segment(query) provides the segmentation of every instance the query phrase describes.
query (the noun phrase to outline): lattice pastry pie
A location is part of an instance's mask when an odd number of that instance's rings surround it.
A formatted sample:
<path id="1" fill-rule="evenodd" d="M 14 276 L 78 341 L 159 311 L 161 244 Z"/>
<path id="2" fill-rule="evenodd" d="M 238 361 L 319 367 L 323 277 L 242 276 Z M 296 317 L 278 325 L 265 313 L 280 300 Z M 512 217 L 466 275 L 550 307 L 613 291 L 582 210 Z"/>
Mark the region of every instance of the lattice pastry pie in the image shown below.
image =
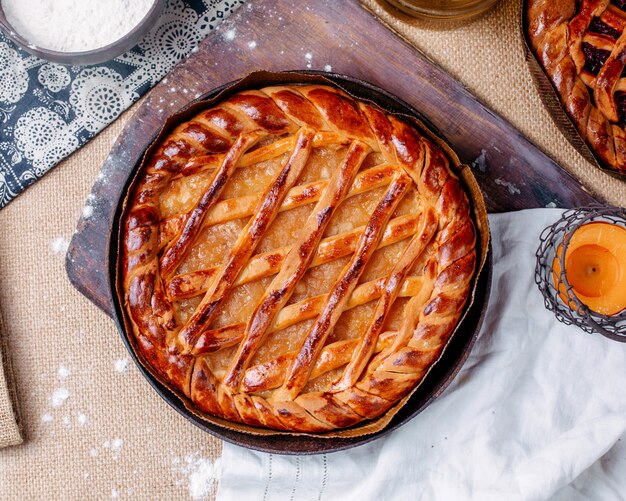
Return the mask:
<path id="1" fill-rule="evenodd" d="M 144 363 L 194 410 L 241 423 L 280 430 L 318 432 L 343 428 L 382 415 L 415 387 L 438 358 L 457 324 L 468 299 L 476 262 L 476 235 L 468 200 L 459 180 L 451 173 L 445 152 L 406 123 L 333 87 L 295 85 L 240 92 L 174 128 L 155 148 L 138 173 L 123 216 L 121 282 L 129 325 Z"/>
<path id="2" fill-rule="evenodd" d="M 626 0 L 529 0 L 527 6 L 529 40 L 539 60 L 558 93 L 565 110 L 576 126 L 580 135 L 605 166 L 626 175 L 626 73 L 624 69 L 626 62 Z"/>

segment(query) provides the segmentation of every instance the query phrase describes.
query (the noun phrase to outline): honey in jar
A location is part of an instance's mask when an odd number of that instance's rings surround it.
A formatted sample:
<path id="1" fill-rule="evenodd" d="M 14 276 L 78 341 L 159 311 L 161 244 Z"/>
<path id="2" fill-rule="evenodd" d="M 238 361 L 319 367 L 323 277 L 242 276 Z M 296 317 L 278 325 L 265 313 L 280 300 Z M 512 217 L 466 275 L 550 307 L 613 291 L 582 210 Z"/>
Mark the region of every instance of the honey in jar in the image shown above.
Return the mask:
<path id="1" fill-rule="evenodd" d="M 387 0 L 387 2 L 410 15 L 433 18 L 448 18 L 452 19 L 465 18 L 477 15 L 492 7 L 499 0 Z"/>

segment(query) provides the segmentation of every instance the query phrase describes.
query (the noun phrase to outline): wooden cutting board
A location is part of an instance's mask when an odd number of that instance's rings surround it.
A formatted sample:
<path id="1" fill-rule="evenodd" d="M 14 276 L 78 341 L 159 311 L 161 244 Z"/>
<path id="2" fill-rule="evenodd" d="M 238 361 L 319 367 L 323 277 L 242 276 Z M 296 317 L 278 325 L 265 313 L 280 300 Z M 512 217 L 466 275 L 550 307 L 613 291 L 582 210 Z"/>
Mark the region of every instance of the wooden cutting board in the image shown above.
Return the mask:
<path id="1" fill-rule="evenodd" d="M 109 281 L 109 242 L 116 206 L 130 171 L 140 158 L 145 146 L 158 130 L 166 117 L 198 96 L 260 68 L 273 71 L 311 69 L 346 74 L 372 83 L 394 94 L 412 106 L 432 123 L 454 148 L 463 162 L 471 164 L 482 189 L 489 212 L 499 212 L 546 206 L 569 207 L 588 205 L 597 201 L 571 176 L 519 133 L 513 126 L 484 106 L 459 83 L 385 26 L 354 0 L 249 0 L 200 45 L 199 49 L 179 65 L 152 91 L 122 132 L 105 163 L 88 199 L 92 209 L 85 211 L 89 216 L 81 218 L 68 250 L 67 273 L 78 290 L 108 314 L 112 315 L 111 292 Z"/>

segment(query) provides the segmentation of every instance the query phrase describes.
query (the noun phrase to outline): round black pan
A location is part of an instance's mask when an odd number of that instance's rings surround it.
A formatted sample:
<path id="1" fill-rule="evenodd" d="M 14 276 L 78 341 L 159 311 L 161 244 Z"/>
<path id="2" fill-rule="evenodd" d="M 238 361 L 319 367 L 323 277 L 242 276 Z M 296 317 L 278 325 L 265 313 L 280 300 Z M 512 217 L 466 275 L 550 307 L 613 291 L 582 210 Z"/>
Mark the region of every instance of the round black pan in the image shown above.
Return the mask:
<path id="1" fill-rule="evenodd" d="M 477 279 L 474 300 L 445 349 L 439 361 L 434 365 L 418 388 L 385 428 L 375 433 L 351 438 L 326 438 L 307 435 L 254 435 L 224 428 L 205 420 L 189 411 L 181 400 L 151 374 L 138 359 L 125 328 L 124 313 L 116 292 L 117 274 L 117 257 L 119 253 L 120 220 L 127 191 L 141 162 L 139 162 L 130 174 L 117 206 L 115 220 L 110 241 L 110 279 L 112 300 L 114 307 L 115 320 L 122 339 L 138 368 L 159 395 L 173 408 L 189 421 L 211 435 L 240 446 L 266 452 L 282 454 L 316 454 L 340 451 L 370 442 L 395 430 L 416 416 L 441 394 L 458 373 L 468 356 L 480 330 L 486 310 L 491 284 L 491 251 L 488 252 L 487 261 Z M 307 83 L 311 83 L 310 76 L 317 76 L 320 84 L 327 84 L 330 80 L 354 96 L 373 102 L 392 113 L 415 117 L 439 137 L 443 138 L 427 119 L 401 100 L 372 84 L 344 75 L 307 71 L 288 72 L 289 81 L 284 83 L 302 83 L 301 75 L 307 76 Z M 194 102 L 212 98 L 235 83 L 231 82 L 211 91 Z M 256 82 L 254 87 L 260 88 L 264 86 L 263 82 Z M 154 140 L 152 139 L 145 146 L 146 150 Z"/>

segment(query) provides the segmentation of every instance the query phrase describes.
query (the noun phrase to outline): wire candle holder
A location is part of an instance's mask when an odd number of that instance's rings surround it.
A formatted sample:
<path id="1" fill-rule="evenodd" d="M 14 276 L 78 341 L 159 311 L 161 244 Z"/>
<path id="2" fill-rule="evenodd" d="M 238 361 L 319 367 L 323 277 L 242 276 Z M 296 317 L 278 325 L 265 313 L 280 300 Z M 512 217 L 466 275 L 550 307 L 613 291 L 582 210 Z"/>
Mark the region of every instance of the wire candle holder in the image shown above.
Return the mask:
<path id="1" fill-rule="evenodd" d="M 592 206 L 566 211 L 558 221 L 544 229 L 540 237 L 541 242 L 536 253 L 535 281 L 544 299 L 545 307 L 554 313 L 558 321 L 568 325 L 576 325 L 588 333 L 598 333 L 610 339 L 621 342 L 626 342 L 626 309 L 612 315 L 606 315 L 595 312 L 582 302 L 575 293 L 573 287 L 568 280 L 565 263 L 568 247 L 575 231 L 584 225 L 594 222 L 601 222 L 614 224 L 626 229 L 626 209 L 608 206 Z M 554 266 L 558 260 L 559 266 Z"/>

